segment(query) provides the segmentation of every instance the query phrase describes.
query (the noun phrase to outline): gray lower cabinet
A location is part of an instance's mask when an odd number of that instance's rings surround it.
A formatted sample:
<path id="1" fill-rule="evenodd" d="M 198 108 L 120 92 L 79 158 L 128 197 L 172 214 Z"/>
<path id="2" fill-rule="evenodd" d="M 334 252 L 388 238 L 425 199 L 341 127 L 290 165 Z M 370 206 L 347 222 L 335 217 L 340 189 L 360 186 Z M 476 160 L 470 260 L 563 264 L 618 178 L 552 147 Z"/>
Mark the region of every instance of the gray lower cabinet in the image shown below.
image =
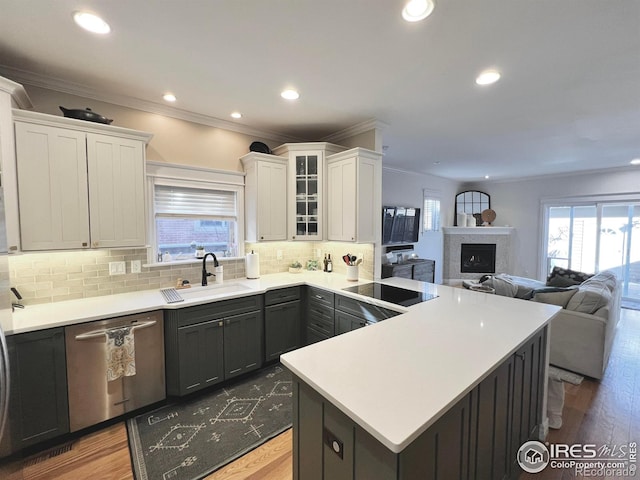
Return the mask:
<path id="1" fill-rule="evenodd" d="M 334 336 L 335 332 L 334 307 L 334 293 L 314 287 L 307 287 L 305 300 L 305 344 L 308 345 Z"/>
<path id="2" fill-rule="evenodd" d="M 174 310 L 165 310 L 165 353 L 167 394 L 177 396 L 185 395 L 197 391 L 248 371 L 256 369 L 262 365 L 263 323 L 263 298 L 260 294 Z"/>
<path id="3" fill-rule="evenodd" d="M 267 292 L 265 296 L 265 315 L 264 319 L 265 329 L 265 358 L 267 362 L 279 359 L 280 355 L 301 346 L 301 333 L 302 313 L 300 297 L 300 287 L 290 287 Z"/>
<path id="4" fill-rule="evenodd" d="M 537 437 L 536 427 L 542 422 L 542 403 L 547 331 L 545 326 L 444 414 L 400 453 L 393 453 L 308 385 L 294 376 L 293 433 L 293 480 L 451 480 L 496 480 L 517 479 L 522 473 L 515 460 L 518 448 L 526 441 Z"/>
<path id="5" fill-rule="evenodd" d="M 242 314 L 226 318 L 224 321 L 224 374 L 226 379 L 234 377 L 246 372 L 260 367 L 262 363 L 263 353 L 262 343 L 263 317 L 262 312 L 251 312 L 246 314 Z"/>
<path id="6" fill-rule="evenodd" d="M 389 309 L 364 302 L 348 297 L 340 295 L 335 295 L 335 334 L 338 335 L 383 320 L 399 315 L 401 313 Z"/>
<path id="7" fill-rule="evenodd" d="M 8 428 L 2 448 L 2 453 L 10 453 L 69 432 L 69 422 L 66 371 L 64 328 L 57 328 L 9 336 L 7 341 L 10 358 L 11 395 Z"/>

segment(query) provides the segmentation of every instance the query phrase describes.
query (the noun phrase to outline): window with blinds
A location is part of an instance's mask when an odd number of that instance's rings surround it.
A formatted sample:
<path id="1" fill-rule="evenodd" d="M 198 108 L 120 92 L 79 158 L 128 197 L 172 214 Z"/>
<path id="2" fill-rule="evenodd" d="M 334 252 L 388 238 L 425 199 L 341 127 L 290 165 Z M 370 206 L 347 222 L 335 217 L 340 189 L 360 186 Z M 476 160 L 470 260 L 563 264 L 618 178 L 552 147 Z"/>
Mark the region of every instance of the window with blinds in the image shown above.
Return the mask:
<path id="1" fill-rule="evenodd" d="M 235 255 L 237 247 L 237 193 L 233 191 L 184 187 L 180 186 L 154 185 L 154 206 L 156 233 L 159 253 L 169 252 L 174 259 L 194 257 L 196 248 L 202 246 L 205 250 L 222 256 Z"/>
<path id="2" fill-rule="evenodd" d="M 440 199 L 431 195 L 428 192 L 424 192 L 424 200 L 423 231 L 440 231 Z"/>

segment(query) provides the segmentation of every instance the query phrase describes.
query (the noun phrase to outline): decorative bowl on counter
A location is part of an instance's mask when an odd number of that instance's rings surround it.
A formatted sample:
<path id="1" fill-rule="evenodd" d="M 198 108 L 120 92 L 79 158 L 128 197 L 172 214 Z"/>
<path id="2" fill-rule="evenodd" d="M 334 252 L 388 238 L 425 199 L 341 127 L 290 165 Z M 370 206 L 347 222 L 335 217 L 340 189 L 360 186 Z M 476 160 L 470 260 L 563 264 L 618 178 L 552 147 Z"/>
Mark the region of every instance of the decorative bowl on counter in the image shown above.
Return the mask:
<path id="1" fill-rule="evenodd" d="M 66 109 L 65 107 L 59 106 L 60 109 L 65 117 L 82 120 L 105 124 L 111 124 L 113 120 L 93 112 L 90 108 L 80 109 Z"/>

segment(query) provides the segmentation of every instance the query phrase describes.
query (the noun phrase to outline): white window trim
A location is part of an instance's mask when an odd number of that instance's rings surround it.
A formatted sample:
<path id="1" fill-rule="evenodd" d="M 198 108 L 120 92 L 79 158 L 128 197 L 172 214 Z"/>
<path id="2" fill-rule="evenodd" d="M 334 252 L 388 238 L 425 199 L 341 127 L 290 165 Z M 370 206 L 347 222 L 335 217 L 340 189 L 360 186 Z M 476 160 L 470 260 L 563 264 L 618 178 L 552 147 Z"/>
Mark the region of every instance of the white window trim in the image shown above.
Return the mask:
<path id="1" fill-rule="evenodd" d="M 423 233 L 428 232 L 440 232 L 442 229 L 442 207 L 441 192 L 427 189 L 423 189 L 423 199 L 422 204 L 423 216 L 422 220 L 421 227 Z M 425 229 L 425 221 L 427 213 L 425 203 L 427 199 L 437 201 L 439 202 L 438 222 L 437 229 L 433 230 L 429 230 Z"/>
<path id="2" fill-rule="evenodd" d="M 157 263 L 154 197 L 154 185 L 177 186 L 191 188 L 200 188 L 232 191 L 236 192 L 237 206 L 237 235 L 238 249 L 236 258 L 244 258 L 245 223 L 244 218 L 244 172 L 225 171 L 205 168 L 151 161 L 147 161 L 146 165 L 147 185 L 147 196 L 146 200 L 148 243 L 146 266 L 165 266 L 175 264 L 199 263 L 199 260 L 177 260 L 170 262 Z"/>

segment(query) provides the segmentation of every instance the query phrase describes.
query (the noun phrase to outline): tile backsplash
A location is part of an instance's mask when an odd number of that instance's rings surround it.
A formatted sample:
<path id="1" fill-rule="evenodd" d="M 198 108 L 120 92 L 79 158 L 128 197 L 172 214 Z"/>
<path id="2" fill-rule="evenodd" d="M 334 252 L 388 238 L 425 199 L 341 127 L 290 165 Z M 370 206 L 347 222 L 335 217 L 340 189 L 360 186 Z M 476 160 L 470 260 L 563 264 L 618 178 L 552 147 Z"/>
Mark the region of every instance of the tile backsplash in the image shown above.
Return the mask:
<path id="1" fill-rule="evenodd" d="M 162 266 L 142 267 L 141 273 L 131 273 L 131 261 L 138 260 L 144 265 L 147 261 L 147 250 L 143 248 L 31 253 L 9 255 L 9 269 L 11 286 L 16 287 L 23 297 L 22 304 L 29 305 L 115 294 L 174 286 L 179 278 L 186 279 L 196 286 L 201 281 L 201 267 L 200 263 L 176 264 Z M 264 242 L 244 245 L 247 253 L 253 250 L 260 254 L 260 274 L 286 272 L 291 262 L 298 261 L 305 267 L 309 259 L 317 259 L 321 270 L 324 253 L 331 254 L 336 275 L 346 274 L 346 266 L 340 257 L 347 253 L 363 256 L 363 262 L 360 266 L 360 279 L 373 279 L 374 248 L 373 244 L 358 244 L 334 242 Z M 245 258 L 218 258 L 220 264 L 224 266 L 224 279 L 245 278 Z M 126 273 L 121 275 L 109 275 L 109 262 L 126 261 Z M 278 260 L 278 251 L 282 252 L 282 258 Z"/>

